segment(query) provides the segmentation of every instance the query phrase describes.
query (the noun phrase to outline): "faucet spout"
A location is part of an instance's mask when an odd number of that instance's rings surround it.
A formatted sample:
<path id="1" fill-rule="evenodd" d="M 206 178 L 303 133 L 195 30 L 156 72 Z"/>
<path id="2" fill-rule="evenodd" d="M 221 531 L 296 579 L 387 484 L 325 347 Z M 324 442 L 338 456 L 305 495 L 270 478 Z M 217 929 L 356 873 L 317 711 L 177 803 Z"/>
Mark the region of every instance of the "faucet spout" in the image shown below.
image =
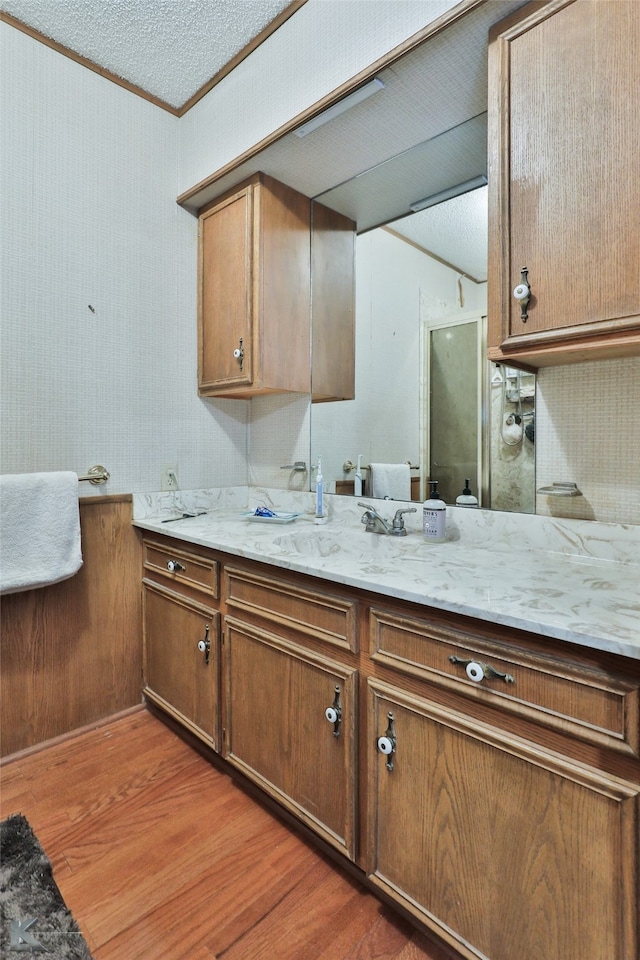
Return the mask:
<path id="1" fill-rule="evenodd" d="M 364 508 L 365 511 L 361 518 L 361 523 L 366 524 L 366 532 L 382 534 L 391 534 L 392 528 L 390 524 L 382 517 L 378 513 L 374 506 L 359 501 L 358 505 Z"/>

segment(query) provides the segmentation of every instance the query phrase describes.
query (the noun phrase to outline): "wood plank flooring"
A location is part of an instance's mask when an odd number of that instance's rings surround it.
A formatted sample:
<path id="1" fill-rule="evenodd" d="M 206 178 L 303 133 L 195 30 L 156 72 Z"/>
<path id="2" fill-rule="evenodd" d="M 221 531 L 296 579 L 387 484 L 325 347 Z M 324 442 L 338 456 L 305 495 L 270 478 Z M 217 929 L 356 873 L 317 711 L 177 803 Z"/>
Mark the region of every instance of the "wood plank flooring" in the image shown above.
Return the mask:
<path id="1" fill-rule="evenodd" d="M 217 768 L 147 711 L 141 711 L 4 765 L 0 771 L 1 819 L 19 811 L 27 817 L 53 864 L 55 879 L 86 938 L 95 960 L 284 960 L 445 960 L 449 957 L 241 789 L 227 774 Z"/>

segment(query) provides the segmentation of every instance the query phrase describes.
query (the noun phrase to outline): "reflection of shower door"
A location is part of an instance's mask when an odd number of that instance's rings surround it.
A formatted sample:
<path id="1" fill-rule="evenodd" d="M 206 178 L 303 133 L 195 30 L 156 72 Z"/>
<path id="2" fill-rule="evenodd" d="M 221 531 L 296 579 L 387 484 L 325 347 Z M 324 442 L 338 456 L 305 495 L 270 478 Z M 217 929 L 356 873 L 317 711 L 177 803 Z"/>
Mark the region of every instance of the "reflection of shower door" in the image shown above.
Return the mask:
<path id="1" fill-rule="evenodd" d="M 429 479 L 438 481 L 439 492 L 446 502 L 452 504 L 464 488 L 465 479 L 469 478 L 472 491 L 482 503 L 483 478 L 482 474 L 483 452 L 482 438 L 483 398 L 485 388 L 483 338 L 484 318 L 477 316 L 467 320 L 430 325 L 426 339 L 426 360 L 428 409 L 425 413 L 427 463 Z"/>

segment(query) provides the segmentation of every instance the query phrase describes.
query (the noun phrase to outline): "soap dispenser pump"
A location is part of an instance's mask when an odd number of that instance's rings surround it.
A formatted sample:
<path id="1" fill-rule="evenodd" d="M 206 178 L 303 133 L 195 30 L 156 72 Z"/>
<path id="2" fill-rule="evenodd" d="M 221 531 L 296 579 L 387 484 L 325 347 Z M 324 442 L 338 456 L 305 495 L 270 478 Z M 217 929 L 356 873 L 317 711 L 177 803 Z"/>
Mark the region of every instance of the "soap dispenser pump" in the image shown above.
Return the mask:
<path id="1" fill-rule="evenodd" d="M 473 495 L 469 485 L 470 485 L 470 479 L 465 479 L 465 486 L 461 494 L 456 498 L 456 505 L 466 507 L 478 507 L 478 499 Z"/>
<path id="2" fill-rule="evenodd" d="M 423 534 L 426 541 L 433 543 L 441 543 L 446 541 L 446 505 L 437 490 L 438 481 L 429 481 L 430 491 L 428 499 L 424 501 L 423 508 Z"/>

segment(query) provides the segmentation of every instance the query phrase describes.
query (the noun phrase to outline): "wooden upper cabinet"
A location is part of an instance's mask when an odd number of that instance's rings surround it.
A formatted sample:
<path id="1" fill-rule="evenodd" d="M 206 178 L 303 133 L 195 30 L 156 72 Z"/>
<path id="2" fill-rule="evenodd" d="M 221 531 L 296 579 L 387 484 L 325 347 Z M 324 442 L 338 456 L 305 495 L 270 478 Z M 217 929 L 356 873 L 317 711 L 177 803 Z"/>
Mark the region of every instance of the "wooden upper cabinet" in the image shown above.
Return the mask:
<path id="1" fill-rule="evenodd" d="M 199 394 L 207 396 L 244 397 L 276 392 L 310 392 L 310 199 L 260 173 L 239 187 L 215 201 L 199 214 Z"/>
<path id="2" fill-rule="evenodd" d="M 198 379 L 200 396 L 246 398 L 262 394 L 287 392 L 310 393 L 312 388 L 311 355 L 312 301 L 317 307 L 317 321 L 314 325 L 314 350 L 322 361 L 318 376 L 322 399 L 353 396 L 353 320 L 354 225 L 330 211 L 322 220 L 314 247 L 317 278 L 311 266 L 312 248 L 311 201 L 305 196 L 263 174 L 257 174 L 199 211 Z M 344 326 L 345 313 L 350 327 Z"/>
<path id="3" fill-rule="evenodd" d="M 489 358 L 505 358 L 539 366 L 640 353 L 640 109 L 640 77 L 637 52 L 640 47 L 640 5 L 634 0 L 555 0 L 549 4 L 533 3 L 492 29 L 489 48 Z M 531 293 L 525 318 L 514 293 L 525 267 Z"/>

